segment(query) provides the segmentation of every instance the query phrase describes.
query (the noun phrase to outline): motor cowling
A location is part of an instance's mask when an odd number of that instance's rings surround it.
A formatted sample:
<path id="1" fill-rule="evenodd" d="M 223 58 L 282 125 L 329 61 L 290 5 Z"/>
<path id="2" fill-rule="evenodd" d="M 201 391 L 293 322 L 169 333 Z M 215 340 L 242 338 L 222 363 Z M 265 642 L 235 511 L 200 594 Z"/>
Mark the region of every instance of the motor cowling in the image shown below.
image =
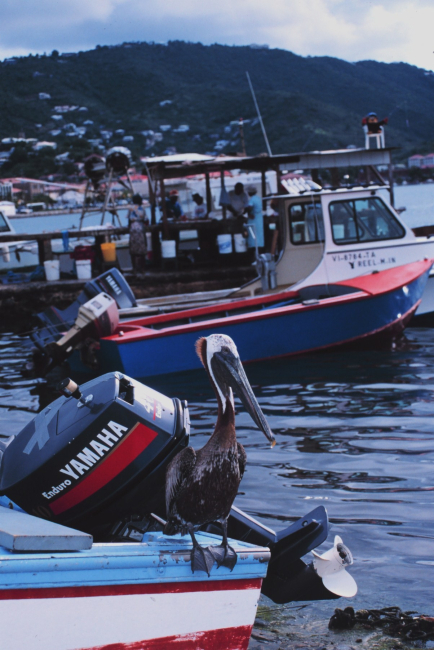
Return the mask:
<path id="1" fill-rule="evenodd" d="M 120 373 L 109 373 L 78 387 L 73 381 L 64 382 L 64 396 L 58 398 L 34 418 L 4 449 L 0 463 L 0 494 L 4 494 L 28 513 L 89 532 L 98 540 L 106 538 L 114 524 L 122 518 L 155 512 L 164 513 L 164 478 L 167 465 L 175 454 L 188 444 L 189 432 L 189 416 L 186 402 L 170 398 Z"/>
<path id="2" fill-rule="evenodd" d="M 79 307 L 78 314 L 76 319 L 73 325 L 58 341 L 52 342 L 45 346 L 44 350 L 46 366 L 45 373 L 53 367 L 62 363 L 81 343 L 90 338 L 98 341 L 101 337 L 108 336 L 114 333 L 119 323 L 119 311 L 115 300 L 104 292 L 102 292 Z"/>

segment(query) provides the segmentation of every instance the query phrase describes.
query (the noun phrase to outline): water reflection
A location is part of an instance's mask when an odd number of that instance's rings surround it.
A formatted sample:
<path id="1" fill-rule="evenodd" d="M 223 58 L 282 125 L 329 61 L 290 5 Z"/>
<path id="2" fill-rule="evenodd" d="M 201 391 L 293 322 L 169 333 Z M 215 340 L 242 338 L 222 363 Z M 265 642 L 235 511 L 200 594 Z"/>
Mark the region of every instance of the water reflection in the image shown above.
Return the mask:
<path id="1" fill-rule="evenodd" d="M 402 605 L 406 609 L 421 609 L 431 594 L 432 568 L 426 564 L 432 560 L 434 531 L 432 500 L 434 487 L 434 330 L 409 330 L 404 342 L 395 350 L 340 351 L 246 366 L 247 373 L 278 442 L 272 450 L 237 401 L 237 434 L 248 453 L 248 466 L 237 501 L 240 506 L 272 527 L 280 528 L 322 503 L 327 507 L 334 533 L 342 536 L 353 552 L 355 560 L 353 573 L 361 588 L 354 606 Z M 16 433 L 55 396 L 51 387 L 41 380 L 28 381 L 22 377 L 21 367 L 27 353 L 18 337 L 6 334 L 0 340 L 0 410 L 1 436 Z M 192 445 L 202 446 L 212 431 L 217 416 L 216 399 L 203 371 L 148 381 L 157 390 L 189 401 L 192 425 Z M 405 586 L 405 591 L 396 591 L 396 575 Z"/>

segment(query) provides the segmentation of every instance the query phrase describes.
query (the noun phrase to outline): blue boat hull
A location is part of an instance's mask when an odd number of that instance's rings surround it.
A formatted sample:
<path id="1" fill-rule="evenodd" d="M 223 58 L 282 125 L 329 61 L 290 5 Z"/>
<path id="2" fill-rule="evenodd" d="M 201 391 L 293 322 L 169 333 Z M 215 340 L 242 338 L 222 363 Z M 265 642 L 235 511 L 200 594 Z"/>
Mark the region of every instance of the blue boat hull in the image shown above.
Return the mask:
<path id="1" fill-rule="evenodd" d="M 159 332 L 152 332 L 151 336 L 122 341 L 121 337 L 102 339 L 99 355 L 99 369 L 103 372 L 119 370 L 134 378 L 141 378 L 201 368 L 193 343 L 200 337 L 217 331 L 229 335 L 236 342 L 242 361 L 246 362 L 292 355 L 343 344 L 381 333 L 392 334 L 394 330 L 402 330 L 421 300 L 428 276 L 428 270 L 407 284 L 388 292 L 377 295 L 358 294 L 344 299 L 325 300 L 313 305 L 303 305 L 301 309 L 281 308 L 259 311 L 244 319 L 220 319 L 196 324 L 193 329 L 181 327 Z"/>

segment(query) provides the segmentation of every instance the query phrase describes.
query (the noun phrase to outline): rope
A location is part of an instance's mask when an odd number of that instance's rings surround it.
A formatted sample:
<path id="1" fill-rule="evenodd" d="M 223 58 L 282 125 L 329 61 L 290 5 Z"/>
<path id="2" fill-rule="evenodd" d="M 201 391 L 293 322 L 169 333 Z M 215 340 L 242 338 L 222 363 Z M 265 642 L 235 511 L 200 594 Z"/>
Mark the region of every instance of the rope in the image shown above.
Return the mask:
<path id="1" fill-rule="evenodd" d="M 336 630 L 351 629 L 357 626 L 369 630 L 377 628 L 381 628 L 384 633 L 393 637 L 400 637 L 408 640 L 429 639 L 434 639 L 434 617 L 424 615 L 420 615 L 412 611 L 403 612 L 399 607 L 388 607 L 381 609 L 363 609 L 355 612 L 352 607 L 346 607 L 344 610 L 337 608 L 334 613 L 329 622 L 329 629 Z"/>

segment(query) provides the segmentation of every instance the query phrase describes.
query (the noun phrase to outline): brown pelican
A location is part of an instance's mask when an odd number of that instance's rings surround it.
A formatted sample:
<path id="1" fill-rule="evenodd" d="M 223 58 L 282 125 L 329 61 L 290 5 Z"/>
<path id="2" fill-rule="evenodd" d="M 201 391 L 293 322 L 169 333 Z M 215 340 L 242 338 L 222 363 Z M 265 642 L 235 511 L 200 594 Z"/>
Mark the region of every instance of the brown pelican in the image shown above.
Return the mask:
<path id="1" fill-rule="evenodd" d="M 205 446 L 197 451 L 190 447 L 183 449 L 169 464 L 166 477 L 166 502 L 167 522 L 164 533 L 189 532 L 193 543 L 191 558 L 192 571 L 203 570 L 209 574 L 214 562 L 219 566 L 224 565 L 232 570 L 237 561 L 237 553 L 228 545 L 227 532 L 227 520 L 246 466 L 246 454 L 244 448 L 236 439 L 233 391 L 237 394 L 254 421 L 274 446 L 275 439 L 255 397 L 241 363 L 236 346 L 230 337 L 222 334 L 214 334 L 196 341 L 196 351 L 207 372 L 218 399 L 218 416 L 214 431 Z M 202 548 L 195 538 L 194 530 L 210 522 L 220 522 L 223 529 L 222 545 Z"/>

